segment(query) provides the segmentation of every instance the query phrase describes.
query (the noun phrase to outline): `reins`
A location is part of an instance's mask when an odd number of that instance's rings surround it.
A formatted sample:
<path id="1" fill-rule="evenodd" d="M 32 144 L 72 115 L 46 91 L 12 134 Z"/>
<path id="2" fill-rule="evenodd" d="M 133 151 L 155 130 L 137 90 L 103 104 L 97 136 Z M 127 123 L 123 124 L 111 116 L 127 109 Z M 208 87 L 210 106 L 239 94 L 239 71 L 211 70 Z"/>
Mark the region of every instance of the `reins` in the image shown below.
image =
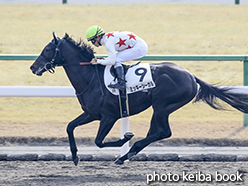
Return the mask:
<path id="1" fill-rule="evenodd" d="M 81 65 L 91 65 L 91 63 L 89 62 L 76 62 L 78 63 L 66 64 L 59 64 L 55 66 L 68 66 Z"/>
<path id="2" fill-rule="evenodd" d="M 79 62 L 79 65 L 90 65 L 92 63 L 88 62 Z"/>

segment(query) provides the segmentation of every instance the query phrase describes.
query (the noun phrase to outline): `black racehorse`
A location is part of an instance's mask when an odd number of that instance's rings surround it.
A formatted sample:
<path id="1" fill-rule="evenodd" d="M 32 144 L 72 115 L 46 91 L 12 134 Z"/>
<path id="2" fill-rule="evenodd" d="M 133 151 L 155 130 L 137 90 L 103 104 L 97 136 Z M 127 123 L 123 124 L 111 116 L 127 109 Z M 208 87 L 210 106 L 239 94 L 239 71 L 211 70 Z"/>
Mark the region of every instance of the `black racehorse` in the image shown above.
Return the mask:
<path id="1" fill-rule="evenodd" d="M 77 154 L 77 149 L 73 132 L 76 127 L 83 125 L 95 120 L 100 120 L 100 124 L 97 135 L 95 139 L 95 143 L 99 148 L 108 147 L 119 147 L 132 138 L 133 133 L 127 133 L 124 138 L 111 142 L 102 142 L 115 123 L 120 117 L 118 97 L 110 93 L 103 84 L 103 75 L 105 66 L 99 65 L 92 65 L 89 63 L 94 56 L 93 48 L 81 41 L 76 42 L 66 34 L 63 38 L 59 38 L 53 33 L 54 39 L 48 44 L 47 44 L 39 56 L 30 68 L 34 74 L 40 76 L 46 71 L 53 73 L 56 66 L 63 66 L 64 69 L 70 81 L 76 92 L 76 94 L 84 112 L 79 116 L 68 124 L 67 129 L 72 156 L 75 166 L 79 161 Z M 155 83 L 156 87 L 148 89 L 148 91 L 137 92 L 129 95 L 129 111 L 130 115 L 134 115 L 143 111 L 152 106 L 154 112 L 151 119 L 149 132 L 145 138 L 134 143 L 129 152 L 115 161 L 116 164 L 122 164 L 125 160 L 129 159 L 151 143 L 163 139 L 168 138 L 172 135 L 169 124 L 169 115 L 186 104 L 190 102 L 194 97 L 196 102 L 201 100 L 205 102 L 215 109 L 222 109 L 215 98 L 219 98 L 241 112 L 248 113 L 248 103 L 242 101 L 244 96 L 231 93 L 228 89 L 210 85 L 199 79 L 183 68 L 173 63 L 165 62 L 150 65 L 152 76 Z"/>

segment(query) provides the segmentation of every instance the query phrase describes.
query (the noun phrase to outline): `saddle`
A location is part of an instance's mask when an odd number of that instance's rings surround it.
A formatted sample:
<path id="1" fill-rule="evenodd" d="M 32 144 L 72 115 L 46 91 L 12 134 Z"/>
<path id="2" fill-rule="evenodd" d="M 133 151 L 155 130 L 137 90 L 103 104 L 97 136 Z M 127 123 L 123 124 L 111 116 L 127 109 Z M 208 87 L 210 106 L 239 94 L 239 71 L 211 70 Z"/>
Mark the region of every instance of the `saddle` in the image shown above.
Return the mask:
<path id="1" fill-rule="evenodd" d="M 141 61 L 137 61 L 139 62 L 129 65 L 122 64 L 124 72 L 124 78 L 127 73 L 129 68 L 139 65 Z M 110 72 L 113 77 L 115 77 L 116 80 L 117 76 L 114 66 L 113 65 L 110 69 Z"/>

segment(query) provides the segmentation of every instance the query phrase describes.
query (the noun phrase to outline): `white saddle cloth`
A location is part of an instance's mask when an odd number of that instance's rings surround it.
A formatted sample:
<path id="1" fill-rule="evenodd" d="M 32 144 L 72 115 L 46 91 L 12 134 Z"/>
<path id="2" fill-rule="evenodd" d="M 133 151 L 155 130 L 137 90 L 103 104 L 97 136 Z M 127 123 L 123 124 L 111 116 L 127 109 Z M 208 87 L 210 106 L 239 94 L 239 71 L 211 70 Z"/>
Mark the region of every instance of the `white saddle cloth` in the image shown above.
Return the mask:
<path id="1" fill-rule="evenodd" d="M 129 68 L 125 77 L 126 81 L 126 90 L 127 94 L 136 93 L 134 92 L 142 91 L 155 87 L 155 84 L 152 78 L 151 73 L 150 67 L 149 63 L 140 63 L 137 65 L 133 66 Z M 117 82 L 117 80 L 114 80 L 114 78 L 110 72 L 112 65 L 106 65 L 104 73 L 104 83 L 106 87 L 111 93 L 115 95 L 119 95 L 119 91 L 118 89 L 110 88 L 107 86 L 112 83 L 112 84 Z"/>

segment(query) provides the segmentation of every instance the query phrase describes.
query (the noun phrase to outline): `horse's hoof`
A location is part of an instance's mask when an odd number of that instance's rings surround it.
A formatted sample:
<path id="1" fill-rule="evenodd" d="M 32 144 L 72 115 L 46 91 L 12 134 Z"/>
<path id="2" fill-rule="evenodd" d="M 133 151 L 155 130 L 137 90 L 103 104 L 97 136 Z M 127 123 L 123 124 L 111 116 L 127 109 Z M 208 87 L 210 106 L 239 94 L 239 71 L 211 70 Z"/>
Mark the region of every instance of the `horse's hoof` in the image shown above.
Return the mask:
<path id="1" fill-rule="evenodd" d="M 115 160 L 114 164 L 118 165 L 122 165 L 124 162 L 122 160 L 118 159 L 116 160 Z"/>
<path id="2" fill-rule="evenodd" d="M 80 160 L 80 159 L 77 155 L 73 160 L 75 166 L 77 166 Z"/>
<path id="3" fill-rule="evenodd" d="M 124 137 L 128 139 L 129 141 L 134 135 L 134 133 L 130 132 L 126 132 L 124 135 Z"/>

